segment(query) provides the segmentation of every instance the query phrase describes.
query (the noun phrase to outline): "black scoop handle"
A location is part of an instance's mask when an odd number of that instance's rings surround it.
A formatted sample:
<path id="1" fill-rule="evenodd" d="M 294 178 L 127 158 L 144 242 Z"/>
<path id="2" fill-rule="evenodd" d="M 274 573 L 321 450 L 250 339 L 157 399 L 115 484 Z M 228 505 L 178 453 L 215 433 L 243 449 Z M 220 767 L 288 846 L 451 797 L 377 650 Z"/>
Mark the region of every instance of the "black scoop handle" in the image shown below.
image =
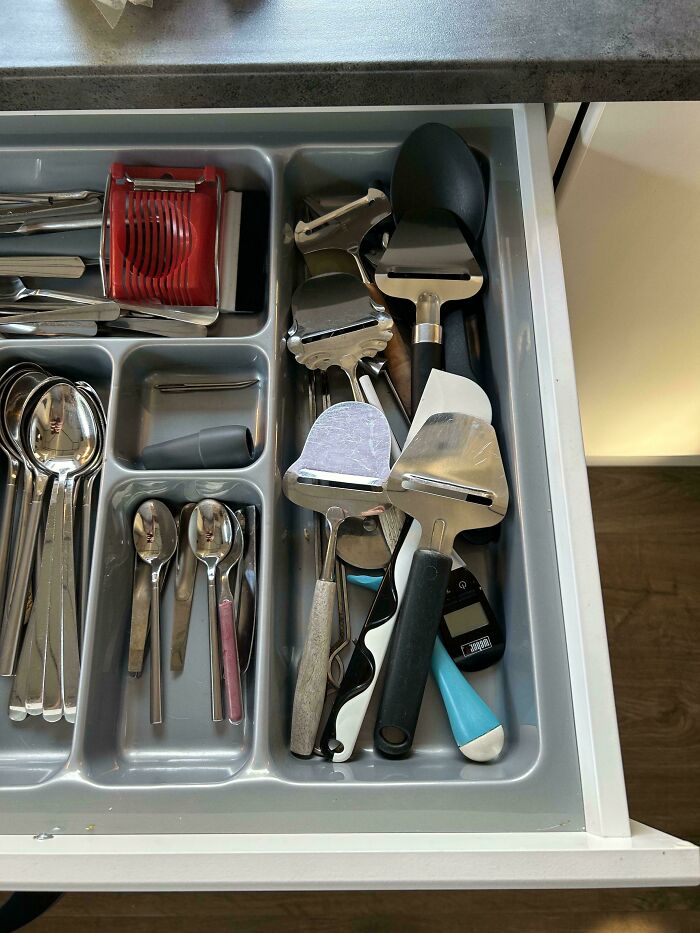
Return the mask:
<path id="1" fill-rule="evenodd" d="M 443 606 L 452 564 L 451 557 L 428 549 L 418 549 L 414 555 L 408 581 L 390 646 L 386 668 L 386 677 L 375 727 L 375 747 L 381 754 L 391 758 L 404 757 L 411 749 L 431 661 L 433 647 L 443 613 Z"/>

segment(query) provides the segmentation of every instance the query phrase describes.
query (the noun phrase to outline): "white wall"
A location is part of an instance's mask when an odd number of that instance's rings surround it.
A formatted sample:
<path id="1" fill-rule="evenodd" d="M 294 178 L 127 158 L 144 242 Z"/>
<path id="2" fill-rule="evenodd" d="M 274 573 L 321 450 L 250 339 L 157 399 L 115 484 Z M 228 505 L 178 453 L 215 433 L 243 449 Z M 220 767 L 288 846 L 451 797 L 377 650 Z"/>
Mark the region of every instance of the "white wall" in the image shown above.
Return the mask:
<path id="1" fill-rule="evenodd" d="M 622 103 L 592 104 L 556 194 L 586 451 L 589 462 L 687 462 L 684 458 L 700 458 L 700 103 Z"/>

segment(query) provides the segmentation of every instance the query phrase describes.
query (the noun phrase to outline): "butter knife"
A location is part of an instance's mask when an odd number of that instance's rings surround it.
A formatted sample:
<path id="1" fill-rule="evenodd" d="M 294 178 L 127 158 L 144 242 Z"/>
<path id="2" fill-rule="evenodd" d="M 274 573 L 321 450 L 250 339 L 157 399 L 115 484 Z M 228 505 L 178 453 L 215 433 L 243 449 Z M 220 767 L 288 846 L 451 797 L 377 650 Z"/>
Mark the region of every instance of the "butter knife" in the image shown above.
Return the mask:
<path id="1" fill-rule="evenodd" d="M 178 544 L 175 583 L 174 622 L 171 649 L 170 670 L 177 672 L 183 670 L 187 643 L 197 567 L 197 559 L 189 545 L 188 536 L 189 519 L 195 507 L 195 503 L 188 503 L 183 506 L 178 519 Z"/>
<path id="2" fill-rule="evenodd" d="M 239 660 L 241 675 L 247 670 L 251 660 L 255 626 L 256 612 L 257 568 L 256 564 L 257 546 L 257 511 L 254 505 L 235 512 L 243 529 L 245 538 L 245 549 L 237 569 L 235 600 L 238 606 L 238 622 L 237 629 Z"/>
<path id="3" fill-rule="evenodd" d="M 149 626 L 151 579 L 149 565 L 141 561 L 137 555 L 135 561 L 133 584 L 131 620 L 128 665 L 128 671 L 130 675 L 138 677 L 142 674 L 145 650 Z"/>

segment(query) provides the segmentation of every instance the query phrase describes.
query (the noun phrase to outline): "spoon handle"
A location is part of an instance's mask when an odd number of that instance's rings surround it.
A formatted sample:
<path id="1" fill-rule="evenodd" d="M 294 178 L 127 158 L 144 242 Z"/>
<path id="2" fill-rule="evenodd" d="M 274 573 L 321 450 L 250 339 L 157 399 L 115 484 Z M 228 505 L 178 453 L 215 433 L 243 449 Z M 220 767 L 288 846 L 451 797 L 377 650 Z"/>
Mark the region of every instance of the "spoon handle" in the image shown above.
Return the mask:
<path id="1" fill-rule="evenodd" d="M 6 602 L 8 603 L 12 601 L 18 574 L 23 540 L 25 536 L 33 492 L 33 475 L 30 469 L 24 465 L 22 477 L 22 488 L 20 504 L 15 530 L 16 538 L 12 552 L 8 578 L 8 585 Z"/>
<path id="2" fill-rule="evenodd" d="M 53 722 L 60 720 L 63 714 L 62 684 L 63 652 L 63 620 L 66 607 L 64 603 L 65 541 L 66 504 L 68 496 L 67 479 L 59 476 L 54 485 L 58 487 L 58 500 L 52 563 L 52 574 L 49 591 L 48 622 L 44 660 L 43 681 L 40 711 L 46 721 Z M 36 690 L 27 700 L 28 713 L 32 714 L 32 706 L 36 701 Z"/>
<path id="3" fill-rule="evenodd" d="M 31 715 L 40 715 L 42 711 L 43 699 L 45 662 L 47 654 L 52 596 L 52 582 L 61 577 L 61 557 L 58 551 L 62 537 L 63 498 L 63 484 L 57 479 L 53 482 L 44 538 L 44 544 L 36 597 L 31 612 L 30 623 L 34 628 L 34 641 L 32 650 L 27 649 L 26 692 L 24 698 L 26 710 Z M 26 635 L 19 667 L 23 667 L 27 639 Z M 16 680 L 21 680 L 19 669 Z M 60 599 L 60 587 L 58 593 Z"/>
<path id="4" fill-rule="evenodd" d="M 62 553 L 63 561 L 63 598 L 61 671 L 62 695 L 62 711 L 67 722 L 75 722 L 76 715 L 80 667 L 78 632 L 78 621 L 76 605 L 76 591 L 73 524 L 75 479 L 71 477 L 67 482 L 64 510 L 64 532 Z"/>
<path id="5" fill-rule="evenodd" d="M 128 659 L 128 673 L 132 676 L 141 676 L 143 670 L 145 650 L 149 627 L 149 619 L 151 595 L 150 576 L 150 567 L 137 556 L 134 569 L 129 646 Z"/>
<path id="6" fill-rule="evenodd" d="M 7 453 L 8 468 L 4 499 L 2 506 L 2 516 L 0 520 L 0 609 L 4 611 L 5 601 L 5 595 L 7 591 L 8 575 L 9 552 L 12 529 L 16 488 L 19 469 L 19 462 Z"/>
<path id="7" fill-rule="evenodd" d="M 236 624 L 234 618 L 234 605 L 231 599 L 223 599 L 218 606 L 219 627 L 223 660 L 223 671 L 226 705 L 226 714 L 229 721 L 233 723 L 239 723 L 243 718 L 243 713 L 241 683 L 239 661 L 237 646 Z"/>
<path id="8" fill-rule="evenodd" d="M 210 572 L 207 567 L 209 628 L 210 642 L 210 668 L 212 711 L 212 721 L 218 722 L 223 720 L 223 710 L 221 680 L 221 664 L 219 640 L 217 626 L 217 610 L 215 586 L 215 574 Z"/>
<path id="9" fill-rule="evenodd" d="M 13 587 L 9 596 L 3 620 L 2 633 L 0 640 L 0 675 L 7 676 L 14 672 L 20 635 L 25 612 L 29 581 L 35 557 L 38 529 L 43 507 L 43 503 L 48 477 L 44 474 L 39 474 L 36 478 L 26 526 L 23 531 L 18 550 L 17 570 Z"/>
<path id="10" fill-rule="evenodd" d="M 161 668 L 160 605 L 159 570 L 152 569 L 151 576 L 151 668 L 150 691 L 150 722 L 154 725 L 161 724 L 163 720 L 162 711 Z"/>
<path id="11" fill-rule="evenodd" d="M 90 547 L 91 536 L 92 502 L 94 484 L 100 474 L 100 470 L 96 470 L 85 477 L 82 494 L 81 536 L 80 543 L 80 598 L 79 602 L 80 614 L 79 620 L 80 626 L 80 642 L 84 637 L 87 613 L 87 603 L 91 561 L 92 555 Z"/>

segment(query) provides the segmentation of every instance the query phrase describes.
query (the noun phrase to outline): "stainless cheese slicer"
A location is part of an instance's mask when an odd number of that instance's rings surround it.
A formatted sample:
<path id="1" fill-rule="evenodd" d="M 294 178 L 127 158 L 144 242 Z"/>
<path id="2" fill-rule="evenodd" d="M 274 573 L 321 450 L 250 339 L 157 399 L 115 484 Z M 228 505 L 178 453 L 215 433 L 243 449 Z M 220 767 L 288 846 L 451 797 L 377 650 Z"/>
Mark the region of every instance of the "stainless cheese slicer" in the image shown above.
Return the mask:
<path id="1" fill-rule="evenodd" d="M 375 728 L 375 747 L 387 757 L 400 757 L 410 752 L 452 566 L 451 554 L 455 537 L 462 530 L 487 527 L 503 521 L 510 496 L 495 431 L 490 423 L 462 413 L 443 413 L 430 416 L 395 463 L 388 481 L 388 492 L 392 503 L 417 520 L 421 527 L 420 545 L 414 554 L 386 664 L 386 678 Z"/>
<path id="2" fill-rule="evenodd" d="M 316 583 L 304 646 L 298 672 L 293 705 L 290 749 L 295 755 L 310 756 L 313 750 L 324 703 L 334 606 L 336 601 L 335 562 L 338 529 L 346 518 L 380 514 L 389 505 L 385 485 L 390 469 L 390 429 L 384 414 L 364 403 L 346 402 L 333 405 L 321 414 L 312 426 L 300 457 L 289 468 L 283 478 L 283 492 L 295 504 L 323 513 L 328 527 L 328 544 L 320 577 Z"/>

